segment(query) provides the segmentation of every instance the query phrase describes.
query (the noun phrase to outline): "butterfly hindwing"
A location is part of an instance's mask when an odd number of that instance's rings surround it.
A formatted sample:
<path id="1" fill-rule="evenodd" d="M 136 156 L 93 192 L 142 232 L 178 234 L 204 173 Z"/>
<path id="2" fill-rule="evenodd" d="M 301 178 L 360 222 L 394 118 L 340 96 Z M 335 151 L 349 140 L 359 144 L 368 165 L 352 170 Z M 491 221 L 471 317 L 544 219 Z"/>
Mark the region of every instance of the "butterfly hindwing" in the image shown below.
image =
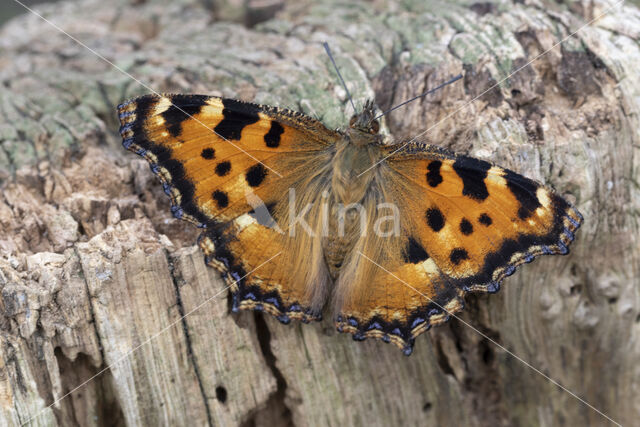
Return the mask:
<path id="1" fill-rule="evenodd" d="M 305 320 L 319 317 L 311 314 L 303 283 L 293 282 L 288 272 L 295 268 L 291 257 L 281 256 L 300 246 L 285 231 L 277 228 L 279 207 L 288 204 L 288 189 L 308 184 L 308 170 L 321 170 L 330 161 L 329 153 L 337 135 L 315 120 L 296 112 L 216 97 L 197 95 L 146 95 L 118 106 L 123 146 L 147 159 L 153 172 L 158 175 L 171 199 L 173 216 L 190 221 L 205 229 L 200 241 L 208 263 L 222 272 L 231 288 L 236 308 L 266 309 L 286 323 L 291 316 Z"/>
<path id="2" fill-rule="evenodd" d="M 379 184 L 400 209 L 401 233 L 393 244 L 374 235 L 364 237 L 362 256 L 368 260 L 353 258 L 353 262 L 376 264 L 379 274 L 373 281 L 356 282 L 344 300 L 338 326 L 358 337 L 371 336 L 393 341 L 410 353 L 412 340 L 431 325 L 440 323 L 462 308 L 462 299 L 467 292 L 497 292 L 503 278 L 513 273 L 518 265 L 531 261 L 538 255 L 565 254 L 582 219 L 581 214 L 552 190 L 516 173 L 470 157 L 450 153 L 435 147 L 416 145 L 405 148 L 379 165 Z M 375 249 L 386 244 L 390 251 Z M 397 147 L 386 149 L 392 153 Z"/>

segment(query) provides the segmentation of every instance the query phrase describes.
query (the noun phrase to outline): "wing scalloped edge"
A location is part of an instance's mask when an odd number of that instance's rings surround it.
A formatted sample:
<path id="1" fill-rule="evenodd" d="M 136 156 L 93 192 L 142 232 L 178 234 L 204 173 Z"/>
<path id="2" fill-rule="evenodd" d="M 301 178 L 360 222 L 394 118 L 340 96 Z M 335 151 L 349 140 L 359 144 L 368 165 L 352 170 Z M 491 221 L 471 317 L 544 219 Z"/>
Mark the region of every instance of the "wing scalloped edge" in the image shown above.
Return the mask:
<path id="1" fill-rule="evenodd" d="M 428 305 L 419 310 L 412 312 L 406 325 L 398 322 L 390 323 L 374 317 L 365 323 L 359 323 L 354 317 L 336 319 L 335 326 L 338 331 L 352 334 L 355 341 L 362 341 L 368 338 L 380 339 L 387 343 L 391 342 L 400 348 L 406 356 L 411 355 L 416 337 L 428 330 L 433 326 L 446 323 L 453 316 L 464 308 L 464 297 L 470 293 L 495 293 L 499 291 L 502 280 L 515 272 L 518 266 L 531 262 L 539 255 L 567 255 L 569 251 L 568 247 L 574 239 L 574 234 L 583 222 L 583 217 L 576 209 L 569 205 L 562 220 L 563 228 L 558 241 L 551 245 L 541 245 L 529 247 L 527 251 L 513 254 L 508 264 L 496 270 L 492 281 L 482 284 L 477 284 L 465 289 L 460 288 L 456 289 L 456 295 L 445 301 L 437 302 L 432 300 Z"/>

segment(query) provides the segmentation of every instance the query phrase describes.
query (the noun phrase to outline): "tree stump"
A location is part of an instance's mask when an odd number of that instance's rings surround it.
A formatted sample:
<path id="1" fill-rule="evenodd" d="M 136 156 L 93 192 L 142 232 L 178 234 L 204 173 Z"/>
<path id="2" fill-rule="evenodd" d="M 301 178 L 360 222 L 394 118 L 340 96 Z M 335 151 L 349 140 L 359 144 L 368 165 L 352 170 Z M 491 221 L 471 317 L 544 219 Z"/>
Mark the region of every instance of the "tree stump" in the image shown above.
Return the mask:
<path id="1" fill-rule="evenodd" d="M 436 2 L 377 0 L 370 2 L 275 2 L 119 1 L 80 0 L 37 7 L 40 14 L 85 44 L 80 45 L 32 13 L 16 18 L 0 29 L 0 364 L 0 425 L 300 425 L 605 425 L 611 421 L 544 377 L 551 378 L 616 422 L 631 425 L 640 417 L 640 316 L 638 220 L 640 209 L 638 176 L 640 137 L 640 10 L 631 5 L 618 6 L 553 49 L 554 45 L 612 6 L 614 1 Z M 247 312 L 231 315 L 223 282 L 195 245 L 198 230 L 171 217 L 167 199 L 144 161 L 121 148 L 114 106 L 125 99 L 151 91 L 210 94 L 287 107 L 319 118 L 330 127 L 344 126 L 352 110 L 320 43 L 328 41 L 357 104 L 372 97 L 383 110 L 463 72 L 465 79 L 385 117 L 384 128 L 390 138 L 405 139 L 421 134 L 420 140 L 486 159 L 553 186 L 586 216 L 570 256 L 541 259 L 519 270 L 495 296 L 471 296 L 461 317 L 420 336 L 410 359 L 381 342 L 356 343 L 334 330 L 330 318 L 319 324 L 283 326 L 269 316 Z M 486 339 L 493 339 L 517 358 Z"/>

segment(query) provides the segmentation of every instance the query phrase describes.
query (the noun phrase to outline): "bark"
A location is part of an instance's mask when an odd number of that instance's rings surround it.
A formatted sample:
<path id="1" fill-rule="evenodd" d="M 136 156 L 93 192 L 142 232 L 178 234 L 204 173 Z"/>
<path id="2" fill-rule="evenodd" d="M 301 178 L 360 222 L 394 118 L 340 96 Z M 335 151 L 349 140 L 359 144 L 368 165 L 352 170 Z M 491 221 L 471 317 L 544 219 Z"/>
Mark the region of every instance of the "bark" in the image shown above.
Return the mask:
<path id="1" fill-rule="evenodd" d="M 119 1 L 80 0 L 38 7 L 44 16 L 147 86 L 138 83 L 32 14 L 16 18 L 0 29 L 0 425 L 298 425 L 603 425 L 609 421 L 540 374 L 547 375 L 619 423 L 632 425 L 640 416 L 640 317 L 638 219 L 640 211 L 639 160 L 640 134 L 640 11 L 633 5 L 620 6 L 488 92 L 482 93 L 607 9 L 613 2 L 583 0 L 562 5 L 535 1 L 490 3 L 428 3 L 419 1 L 325 2 L 273 2 Z M 231 314 L 220 276 L 205 265 L 195 242 L 198 230 L 171 217 L 167 198 L 144 162 L 121 148 L 114 107 L 125 98 L 151 91 L 213 94 L 287 107 L 320 117 L 329 127 L 343 126 L 352 111 L 319 42 L 328 41 L 357 104 L 374 97 L 383 110 L 462 72 L 465 79 L 385 117 L 385 130 L 392 138 L 410 138 L 430 128 L 420 139 L 483 158 L 547 183 L 573 201 L 586 218 L 569 256 L 540 259 L 518 271 L 497 295 L 470 297 L 460 317 L 419 337 L 410 359 L 381 342 L 356 343 L 333 329 L 330 319 L 316 325 L 283 325 L 259 313 Z M 518 358 L 490 342 L 490 337 Z"/>

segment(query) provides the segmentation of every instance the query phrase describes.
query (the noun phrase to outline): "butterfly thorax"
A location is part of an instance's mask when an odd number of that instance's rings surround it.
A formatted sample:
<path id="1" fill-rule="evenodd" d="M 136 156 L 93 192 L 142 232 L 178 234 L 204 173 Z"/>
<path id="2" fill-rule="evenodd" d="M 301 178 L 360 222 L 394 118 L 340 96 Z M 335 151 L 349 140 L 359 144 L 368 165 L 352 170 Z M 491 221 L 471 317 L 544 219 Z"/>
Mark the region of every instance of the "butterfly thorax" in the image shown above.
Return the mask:
<path id="1" fill-rule="evenodd" d="M 381 159 L 380 143 L 381 139 L 380 135 L 354 127 L 350 127 L 343 133 L 344 137 L 336 145 L 336 151 L 332 161 L 331 194 L 329 210 L 329 233 L 323 240 L 324 253 L 331 277 L 335 280 L 346 255 L 351 251 L 361 232 L 360 225 L 361 217 L 365 199 L 372 186 L 375 168 L 371 168 Z"/>
<path id="2" fill-rule="evenodd" d="M 379 161 L 380 153 L 379 145 L 375 143 L 378 135 L 364 134 L 357 130 L 349 129 L 345 135 L 344 139 L 336 144 L 336 151 L 333 161 L 331 188 L 336 201 L 343 204 L 360 203 L 370 185 L 373 178 L 373 171 L 370 167 Z"/>
<path id="3" fill-rule="evenodd" d="M 367 101 L 362 111 L 351 118 L 349 128 L 342 132 L 343 139 L 336 144 L 336 152 L 333 161 L 332 191 L 338 203 L 348 204 L 353 203 L 360 203 L 371 182 L 372 176 L 371 166 L 379 161 L 379 147 L 382 141 L 382 136 L 378 134 L 379 124 L 375 118 L 374 103 Z"/>

